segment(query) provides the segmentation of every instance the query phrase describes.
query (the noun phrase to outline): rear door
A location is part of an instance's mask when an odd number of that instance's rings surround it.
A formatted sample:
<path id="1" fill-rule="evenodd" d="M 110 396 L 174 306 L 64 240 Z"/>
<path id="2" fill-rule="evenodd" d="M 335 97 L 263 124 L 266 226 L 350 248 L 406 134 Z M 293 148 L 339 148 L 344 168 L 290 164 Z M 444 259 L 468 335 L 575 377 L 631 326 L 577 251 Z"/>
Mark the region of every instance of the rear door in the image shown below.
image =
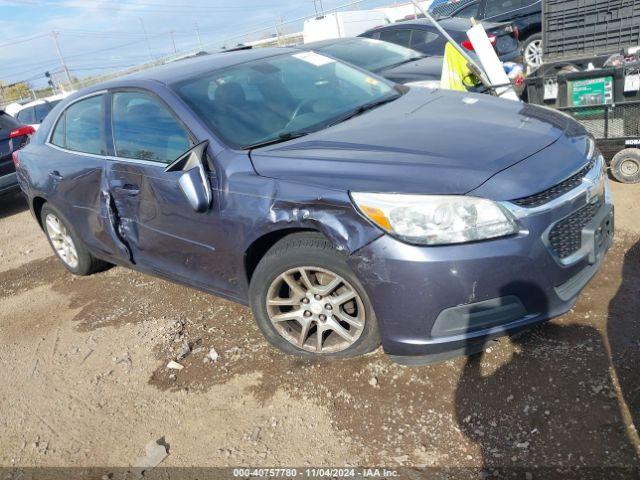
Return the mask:
<path id="1" fill-rule="evenodd" d="M 167 167 L 195 144 L 196 140 L 186 127 L 163 100 L 147 90 L 128 89 L 111 91 L 112 127 L 114 155 L 109 158 L 107 176 L 108 188 L 114 203 L 118 234 L 130 251 L 132 260 L 139 268 L 186 282 L 203 288 L 226 293 L 231 289 L 222 279 L 218 268 L 226 262 L 220 256 L 225 254 L 217 248 L 223 234 L 216 205 L 201 213 L 194 211 L 179 187 L 180 171 L 166 171 Z M 207 179 L 214 194 L 217 184 L 215 173 L 210 164 Z"/>
<path id="2" fill-rule="evenodd" d="M 105 92 L 96 92 L 73 102 L 58 116 L 47 140 L 47 145 L 51 148 L 46 157 L 41 159 L 47 166 L 45 170 L 47 177 L 44 181 L 47 199 L 64 215 L 80 236 L 92 250 L 104 255 L 119 258 L 124 256 L 118 244 L 114 243 L 113 236 L 104 233 L 109 224 L 104 222 L 108 215 L 105 208 L 103 178 L 106 161 L 107 146 L 106 99 Z"/>

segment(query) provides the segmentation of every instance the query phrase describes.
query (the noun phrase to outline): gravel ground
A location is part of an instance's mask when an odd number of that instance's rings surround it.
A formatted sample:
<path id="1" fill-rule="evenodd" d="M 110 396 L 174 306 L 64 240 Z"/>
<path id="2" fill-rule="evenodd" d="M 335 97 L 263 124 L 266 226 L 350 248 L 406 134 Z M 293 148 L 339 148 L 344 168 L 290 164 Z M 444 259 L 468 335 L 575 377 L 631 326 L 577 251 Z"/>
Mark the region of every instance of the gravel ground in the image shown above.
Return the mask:
<path id="1" fill-rule="evenodd" d="M 339 466 L 352 465 L 466 467 L 481 473 L 497 467 L 637 467 L 640 444 L 634 424 L 640 422 L 639 374 L 640 350 L 640 217 L 635 210 L 640 199 L 640 186 L 613 184 L 618 233 L 602 269 L 571 312 L 515 339 L 498 342 L 481 355 L 414 369 L 395 365 L 379 351 L 358 359 L 312 363 L 279 353 L 264 342 L 247 308 L 171 283 L 119 267 L 88 277 L 72 278 L 54 258 L 45 239 L 19 197 L 2 197 L 0 206 L 0 466 L 130 466 L 142 455 L 147 442 L 162 438 L 170 447 L 164 466 Z M 192 350 L 179 371 L 165 368 L 187 342 Z M 212 347 L 220 357 L 214 363 L 208 358 Z"/>

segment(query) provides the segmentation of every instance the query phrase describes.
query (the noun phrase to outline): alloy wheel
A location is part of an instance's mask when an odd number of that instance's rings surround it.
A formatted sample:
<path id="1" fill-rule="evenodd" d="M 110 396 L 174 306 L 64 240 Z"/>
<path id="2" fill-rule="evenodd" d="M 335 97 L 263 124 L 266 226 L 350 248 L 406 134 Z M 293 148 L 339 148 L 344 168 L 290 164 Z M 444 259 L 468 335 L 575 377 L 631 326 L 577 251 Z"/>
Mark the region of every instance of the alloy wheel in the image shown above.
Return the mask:
<path id="1" fill-rule="evenodd" d="M 523 53 L 525 63 L 530 71 L 542 65 L 542 40 L 534 40 L 527 45 Z"/>
<path id="2" fill-rule="evenodd" d="M 45 225 L 47 234 L 55 251 L 63 262 L 71 268 L 77 268 L 78 264 L 78 256 L 75 244 L 65 225 L 60 220 L 57 216 L 51 213 L 48 213 L 45 219 Z"/>
<path id="3" fill-rule="evenodd" d="M 339 275 L 326 269 L 310 266 L 304 266 L 285 271 L 272 282 L 268 290 L 266 303 L 269 319 L 278 333 L 291 344 L 306 351 L 321 354 L 338 352 L 346 349 L 355 343 L 362 334 L 365 324 L 365 309 L 361 297 L 352 285 Z"/>

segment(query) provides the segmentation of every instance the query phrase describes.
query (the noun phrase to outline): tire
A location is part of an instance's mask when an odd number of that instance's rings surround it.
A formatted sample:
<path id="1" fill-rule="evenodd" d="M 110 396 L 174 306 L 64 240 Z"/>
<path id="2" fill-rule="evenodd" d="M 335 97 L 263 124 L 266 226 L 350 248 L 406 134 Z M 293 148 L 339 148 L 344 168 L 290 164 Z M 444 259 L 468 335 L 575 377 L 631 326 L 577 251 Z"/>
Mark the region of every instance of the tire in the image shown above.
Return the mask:
<path id="1" fill-rule="evenodd" d="M 283 352 L 309 358 L 351 357 L 366 354 L 378 348 L 381 342 L 377 321 L 370 301 L 361 283 L 346 263 L 346 255 L 338 251 L 320 234 L 306 232 L 289 235 L 274 245 L 259 262 L 252 277 L 250 285 L 250 302 L 257 324 L 268 341 Z M 287 317 L 295 314 L 297 318 L 284 321 L 271 321 L 278 315 Z M 267 304 L 268 298 L 273 302 L 289 302 L 282 306 Z M 303 282 L 300 269 L 305 270 L 307 283 Z M 341 299 L 350 297 L 354 298 L 340 304 Z M 295 290 L 286 279 L 293 281 Z M 322 289 L 329 292 L 318 295 Z M 305 314 L 296 315 L 303 310 Z"/>
<path id="2" fill-rule="evenodd" d="M 530 36 L 525 42 L 523 46 L 522 52 L 523 62 L 525 66 L 527 72 L 531 72 L 542 65 L 542 34 L 538 33 Z M 533 50 L 536 50 L 536 45 L 539 45 L 540 53 L 539 59 L 538 63 L 529 61 L 527 57 L 530 52 L 533 56 Z"/>
<path id="3" fill-rule="evenodd" d="M 630 148 L 618 152 L 613 158 L 610 165 L 611 169 L 611 173 L 614 178 L 620 182 L 631 184 L 640 182 L 640 149 Z"/>
<path id="4" fill-rule="evenodd" d="M 107 267 L 107 263 L 94 257 L 88 250 L 74 230 L 71 225 L 57 209 L 47 203 L 43 205 L 40 215 L 41 224 L 50 245 L 57 256 L 65 268 L 75 275 L 84 276 L 94 273 Z M 57 219 L 60 236 L 57 235 L 54 227 L 55 223 L 54 219 Z M 68 256 L 71 249 L 75 250 L 75 256 Z M 61 242 L 66 244 L 67 249 L 59 247 Z M 66 249 L 67 254 L 60 253 Z M 75 262 L 71 260 L 75 258 Z"/>

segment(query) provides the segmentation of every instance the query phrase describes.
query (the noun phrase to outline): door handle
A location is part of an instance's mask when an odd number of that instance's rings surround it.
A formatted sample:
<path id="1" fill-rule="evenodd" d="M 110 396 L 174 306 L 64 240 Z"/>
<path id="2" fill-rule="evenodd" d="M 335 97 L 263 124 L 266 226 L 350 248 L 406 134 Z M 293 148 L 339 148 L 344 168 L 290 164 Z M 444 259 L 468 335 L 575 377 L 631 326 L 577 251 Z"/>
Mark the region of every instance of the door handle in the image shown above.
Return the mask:
<path id="1" fill-rule="evenodd" d="M 63 179 L 63 175 L 61 175 L 59 171 L 55 170 L 54 170 L 50 172 L 49 171 L 49 176 L 53 178 L 55 180 L 61 180 Z"/>
<path id="2" fill-rule="evenodd" d="M 125 195 L 130 196 L 135 196 L 139 194 L 140 190 L 139 186 L 137 185 L 125 183 L 121 181 L 116 181 L 112 183 L 112 188 L 116 193 Z"/>

